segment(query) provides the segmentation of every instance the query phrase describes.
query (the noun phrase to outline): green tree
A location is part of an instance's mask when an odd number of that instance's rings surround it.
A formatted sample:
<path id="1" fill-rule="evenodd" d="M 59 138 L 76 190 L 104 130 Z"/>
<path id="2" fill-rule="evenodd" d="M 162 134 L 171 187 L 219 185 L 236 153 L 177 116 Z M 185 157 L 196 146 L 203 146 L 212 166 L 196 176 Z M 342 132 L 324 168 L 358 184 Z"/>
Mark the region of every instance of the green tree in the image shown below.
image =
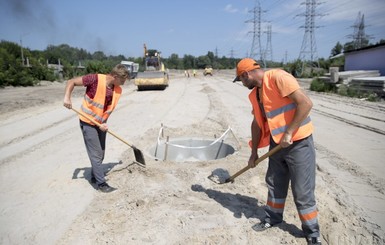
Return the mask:
<path id="1" fill-rule="evenodd" d="M 192 69 L 196 67 L 194 67 L 195 61 L 194 62 L 195 58 L 195 57 L 191 55 L 184 55 L 183 60 L 183 65 L 185 69 Z"/>
<path id="2" fill-rule="evenodd" d="M 331 51 L 331 57 L 339 54 L 342 53 L 343 49 L 343 47 L 341 43 L 339 42 L 337 42 L 337 43 L 333 49 Z"/>
<path id="3" fill-rule="evenodd" d="M 97 51 L 92 54 L 92 58 L 93 60 L 97 60 L 101 61 L 105 59 L 106 59 L 106 55 L 101 51 Z"/>
<path id="4" fill-rule="evenodd" d="M 212 66 L 212 61 L 211 61 L 209 56 L 208 55 L 206 56 L 200 56 L 196 59 L 196 63 L 194 68 L 203 69 L 207 66 Z"/>
<path id="5" fill-rule="evenodd" d="M 214 64 L 215 60 L 215 57 L 213 52 L 209 51 L 207 54 L 207 58 L 210 60 L 210 64 Z"/>
<path id="6" fill-rule="evenodd" d="M 168 59 L 164 59 L 165 62 L 164 62 L 167 68 L 172 69 L 183 69 L 183 66 L 181 60 L 180 60 L 178 55 L 176 54 L 171 54 L 171 55 Z"/>
<path id="7" fill-rule="evenodd" d="M 352 42 L 348 42 L 343 45 L 343 49 L 345 52 L 348 51 L 354 50 L 354 43 Z"/>
<path id="8" fill-rule="evenodd" d="M 110 73 L 111 69 L 111 68 L 106 66 L 102 61 L 91 61 L 87 63 L 86 68 L 86 73 L 97 73 L 106 74 Z"/>

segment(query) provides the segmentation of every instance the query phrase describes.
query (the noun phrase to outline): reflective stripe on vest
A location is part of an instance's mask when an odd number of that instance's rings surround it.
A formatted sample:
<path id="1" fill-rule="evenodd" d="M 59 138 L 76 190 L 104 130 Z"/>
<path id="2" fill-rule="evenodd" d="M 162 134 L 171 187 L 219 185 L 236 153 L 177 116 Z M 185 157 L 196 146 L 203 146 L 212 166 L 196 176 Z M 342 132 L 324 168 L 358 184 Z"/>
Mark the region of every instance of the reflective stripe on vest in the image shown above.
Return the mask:
<path id="1" fill-rule="evenodd" d="M 265 72 L 263 79 L 262 90 L 262 101 L 265 111 L 270 131 L 274 141 L 277 144 L 279 144 L 286 130 L 292 121 L 294 117 L 296 110 L 296 105 L 290 98 L 286 97 L 282 97 L 279 92 L 277 86 L 275 82 L 275 75 L 285 71 L 270 70 Z M 295 141 L 305 138 L 312 134 L 313 130 L 313 126 L 309 115 L 292 134 L 292 140 Z"/>
<path id="2" fill-rule="evenodd" d="M 292 103 L 291 103 L 276 109 L 272 111 L 266 113 L 267 118 L 271 119 L 279 115 L 292 110 L 296 109 L 296 104 Z M 278 128 L 273 129 L 271 132 L 271 133 L 273 136 L 284 133 L 286 130 L 288 126 L 286 125 L 285 125 Z M 308 117 L 299 125 L 302 126 L 303 126 L 311 122 L 311 121 L 310 117 Z"/>
<path id="3" fill-rule="evenodd" d="M 284 126 L 282 126 L 271 131 L 272 136 L 274 136 L 285 133 L 286 129 L 287 131 L 288 126 L 286 125 Z M 308 117 L 300 124 L 300 128 L 301 127 L 309 123 L 311 123 L 311 121 L 310 117 Z"/>
<path id="4" fill-rule="evenodd" d="M 94 98 L 92 100 L 86 93 L 84 96 L 83 102 L 81 107 L 81 111 L 87 115 L 91 117 L 100 123 L 105 123 L 111 114 L 113 110 L 116 106 L 121 94 L 121 86 L 114 86 L 112 101 L 111 105 L 108 106 L 104 112 L 104 108 L 106 93 L 106 75 L 98 74 L 98 83 Z M 84 117 L 80 115 L 80 120 L 81 120 L 89 124 L 94 125 L 91 121 Z"/>
<path id="5" fill-rule="evenodd" d="M 85 100 L 90 104 L 95 107 L 99 108 L 100 109 L 104 109 L 104 105 L 96 102 L 94 101 L 90 98 L 89 98 L 87 94 L 84 95 L 84 100 Z"/>
<path id="6" fill-rule="evenodd" d="M 268 118 L 272 118 L 278 115 L 288 111 L 292 110 L 296 108 L 296 105 L 294 103 L 290 103 L 292 104 L 289 104 L 274 110 L 266 113 L 266 117 Z"/>
<path id="7" fill-rule="evenodd" d="M 86 108 L 82 105 L 81 108 L 82 111 L 86 114 L 94 118 L 96 121 L 101 122 L 103 121 L 103 118 L 97 115 L 97 114 L 90 110 Z"/>

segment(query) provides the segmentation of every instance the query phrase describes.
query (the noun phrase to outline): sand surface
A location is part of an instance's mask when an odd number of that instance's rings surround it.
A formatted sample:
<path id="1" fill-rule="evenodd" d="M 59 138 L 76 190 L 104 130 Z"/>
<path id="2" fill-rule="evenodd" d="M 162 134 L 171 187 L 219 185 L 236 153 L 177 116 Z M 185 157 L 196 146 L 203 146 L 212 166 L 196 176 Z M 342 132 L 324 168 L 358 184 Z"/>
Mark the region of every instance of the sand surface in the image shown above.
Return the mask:
<path id="1" fill-rule="evenodd" d="M 290 193 L 286 204 L 283 223 L 262 233 L 255 232 L 250 228 L 263 218 L 263 209 L 266 202 L 267 190 L 264 178 L 267 167 L 267 160 L 236 178 L 234 183 L 216 184 L 207 177 L 215 170 L 221 170 L 224 177 L 235 173 L 246 166 L 250 151 L 247 143 L 250 138 L 251 106 L 248 100 L 249 90 L 232 82 L 234 71 L 216 73 L 211 77 L 204 77 L 200 72 L 196 78 L 184 78 L 183 73 L 171 72 L 170 86 L 164 91 L 138 91 L 131 82 L 123 86 L 124 92 L 116 110 L 108 121 L 109 129 L 144 152 L 146 163 L 146 168 L 134 163 L 133 150 L 109 134 L 107 141 L 107 149 L 104 163 L 109 184 L 119 189 L 115 192 L 107 194 L 98 192 L 89 182 L 90 166 L 76 115 L 62 106 L 65 83 L 56 83 L 30 88 L 0 88 L 0 244 L 305 244 L 298 215 Z M 385 214 L 385 104 L 307 91 L 314 104 L 311 116 L 315 126 L 314 138 L 317 152 L 317 183 L 316 193 L 323 244 L 384 244 Z M 200 137 L 214 140 L 231 126 L 235 136 L 229 135 L 225 141 L 236 149 L 235 153 L 217 160 L 179 162 L 156 160 L 149 152 L 156 144 L 161 125 L 164 125 L 164 137 L 176 138 L 185 137 Z M 73 98 L 73 105 L 79 108 L 84 88 L 76 88 Z M 310 83 L 301 82 L 306 91 Z M 260 155 L 268 150 L 262 149 Z"/>

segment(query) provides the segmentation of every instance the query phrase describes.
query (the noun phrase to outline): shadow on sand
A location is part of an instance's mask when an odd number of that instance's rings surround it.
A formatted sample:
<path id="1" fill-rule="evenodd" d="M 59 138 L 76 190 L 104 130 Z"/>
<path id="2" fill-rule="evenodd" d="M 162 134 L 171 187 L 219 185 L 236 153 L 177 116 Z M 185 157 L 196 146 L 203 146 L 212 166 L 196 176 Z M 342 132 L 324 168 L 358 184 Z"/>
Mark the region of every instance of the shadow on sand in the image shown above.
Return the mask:
<path id="1" fill-rule="evenodd" d="M 210 198 L 214 200 L 220 204 L 225 208 L 233 212 L 234 218 L 241 218 L 243 214 L 247 218 L 256 218 L 262 221 L 265 217 L 265 206 L 258 206 L 258 199 L 251 197 L 242 195 L 223 192 L 211 189 L 207 189 L 200 185 L 196 184 L 191 186 L 191 190 L 195 192 L 201 192 L 206 194 Z M 290 234 L 295 237 L 299 238 L 304 237 L 303 231 L 293 224 L 289 224 L 284 221 L 276 226 L 276 227 Z"/>
<path id="2" fill-rule="evenodd" d="M 97 189 L 97 187 L 95 183 L 92 183 L 91 179 L 92 173 L 91 174 L 92 168 L 90 167 L 85 167 L 83 168 L 76 168 L 73 173 L 72 178 L 73 179 L 84 179 L 88 181 L 93 188 Z M 115 162 L 102 164 L 103 168 L 104 171 L 106 175 L 117 165 L 123 164 L 122 163 L 122 161 L 118 161 L 120 162 Z"/>

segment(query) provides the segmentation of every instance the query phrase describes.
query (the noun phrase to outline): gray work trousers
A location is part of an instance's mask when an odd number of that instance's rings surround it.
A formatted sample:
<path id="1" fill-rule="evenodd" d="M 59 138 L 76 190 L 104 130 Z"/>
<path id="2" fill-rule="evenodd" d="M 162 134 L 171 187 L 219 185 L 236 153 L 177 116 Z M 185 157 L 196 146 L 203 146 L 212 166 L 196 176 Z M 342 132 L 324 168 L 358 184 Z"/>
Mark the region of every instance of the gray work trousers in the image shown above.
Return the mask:
<path id="1" fill-rule="evenodd" d="M 268 188 L 268 199 L 266 207 L 266 216 L 265 221 L 273 225 L 283 221 L 283 215 L 284 207 L 290 180 L 294 201 L 300 218 L 302 223 L 302 229 L 307 237 L 319 237 L 320 235 L 318 220 L 318 213 L 314 194 L 315 186 L 315 174 L 316 166 L 314 145 L 312 135 L 304 139 L 293 142 L 291 146 L 282 149 L 269 158 L 269 163 L 266 175 L 266 181 Z M 270 149 L 277 145 L 271 138 Z"/>
<path id="2" fill-rule="evenodd" d="M 102 163 L 104 159 L 105 152 L 106 132 L 101 131 L 98 126 L 93 126 L 86 123 L 80 120 L 80 126 L 83 136 L 88 155 L 91 163 L 92 169 L 91 173 L 94 178 L 95 176 L 96 182 L 99 185 L 105 182 L 105 175 Z"/>

